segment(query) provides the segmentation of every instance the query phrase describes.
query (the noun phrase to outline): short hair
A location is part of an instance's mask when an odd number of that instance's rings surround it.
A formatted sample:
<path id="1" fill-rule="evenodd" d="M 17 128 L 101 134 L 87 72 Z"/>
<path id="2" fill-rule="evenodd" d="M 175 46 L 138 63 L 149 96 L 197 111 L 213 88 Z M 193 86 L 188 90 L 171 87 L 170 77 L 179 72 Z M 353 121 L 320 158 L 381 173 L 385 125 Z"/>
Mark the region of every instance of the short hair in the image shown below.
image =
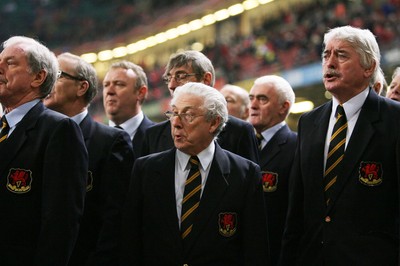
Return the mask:
<path id="1" fill-rule="evenodd" d="M 240 99 L 242 102 L 241 111 L 242 115 L 248 107 L 250 103 L 249 94 L 244 88 L 235 85 L 229 84 L 227 84 L 223 86 L 220 91 L 221 91 L 224 89 L 228 89 L 233 91 Z"/>
<path id="2" fill-rule="evenodd" d="M 204 84 L 196 82 L 190 82 L 178 87 L 177 87 L 173 95 L 170 105 L 173 106 L 177 98 L 183 94 L 189 94 L 197 97 L 201 97 L 204 101 L 204 106 L 203 106 L 206 111 L 205 117 L 206 121 L 211 121 L 219 117 L 222 119 L 220 124 L 214 133 L 214 136 L 217 136 L 221 132 L 225 125 L 228 120 L 228 114 L 227 105 L 226 101 L 224 97 L 219 91 L 214 88 Z"/>
<path id="3" fill-rule="evenodd" d="M 23 45 L 22 49 L 23 49 L 26 54 L 26 57 L 29 69 L 27 70 L 31 73 L 38 73 L 43 70 L 46 72 L 46 77 L 43 83 L 40 88 L 40 97 L 43 98 L 47 96 L 51 91 L 57 79 L 58 67 L 58 62 L 56 56 L 45 46 L 38 41 L 34 39 L 28 37 L 22 36 L 14 36 L 3 42 L 3 48 L 9 47 L 13 45 Z"/>
<path id="4" fill-rule="evenodd" d="M 331 40 L 336 40 L 345 41 L 349 43 L 356 51 L 360 57 L 360 63 L 366 70 L 372 66 L 375 61 L 375 68 L 370 80 L 376 80 L 376 77 L 380 68 L 380 59 L 381 57 L 379 47 L 375 37 L 371 31 L 367 29 L 363 29 L 357 28 L 350 26 L 344 26 L 331 29 L 324 35 L 324 43 L 325 47 Z"/>
<path id="5" fill-rule="evenodd" d="M 58 58 L 64 58 L 69 59 L 74 61 L 74 65 L 73 66 L 75 70 L 76 75 L 81 78 L 85 80 L 89 83 L 89 87 L 86 93 L 85 94 L 85 99 L 86 103 L 90 103 L 96 95 L 98 91 L 98 80 L 96 71 L 94 67 L 79 56 L 67 52 L 59 55 L 58 54 Z"/>
<path id="6" fill-rule="evenodd" d="M 393 73 L 392 78 L 393 79 L 398 75 L 400 75 L 400 67 L 396 67 Z"/>
<path id="7" fill-rule="evenodd" d="M 290 109 L 293 105 L 295 101 L 295 94 L 292 87 L 291 86 L 288 81 L 281 77 L 276 75 L 268 75 L 257 78 L 254 82 L 254 85 L 265 85 L 269 84 L 273 85 L 277 94 L 278 98 L 278 102 L 281 104 L 287 101 L 290 103 L 290 107 L 288 111 L 290 111 Z"/>
<path id="8" fill-rule="evenodd" d="M 215 71 L 213 66 L 209 58 L 208 58 L 202 53 L 198 51 L 192 50 L 186 50 L 172 55 L 169 59 L 165 72 L 163 76 L 165 76 L 174 68 L 185 66 L 191 66 L 198 80 L 207 72 L 210 72 L 212 75 L 211 84 L 209 85 L 214 86 L 215 82 Z"/>
<path id="9" fill-rule="evenodd" d="M 139 89 L 143 86 L 144 86 L 148 87 L 148 83 L 147 76 L 142 67 L 133 63 L 133 62 L 128 61 L 124 60 L 122 61 L 116 62 L 111 65 L 111 69 L 121 68 L 124 69 L 128 70 L 130 69 L 135 73 L 137 77 L 135 87 L 135 92 Z M 147 96 L 147 92 L 145 96 L 140 103 L 143 103 L 144 100 Z"/>

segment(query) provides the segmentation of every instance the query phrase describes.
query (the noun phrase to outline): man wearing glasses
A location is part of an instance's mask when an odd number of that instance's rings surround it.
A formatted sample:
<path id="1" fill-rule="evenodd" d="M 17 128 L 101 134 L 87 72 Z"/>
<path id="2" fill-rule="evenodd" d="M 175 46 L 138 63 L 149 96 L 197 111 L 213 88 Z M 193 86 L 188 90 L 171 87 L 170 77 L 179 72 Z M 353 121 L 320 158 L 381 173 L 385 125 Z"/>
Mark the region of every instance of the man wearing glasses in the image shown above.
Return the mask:
<path id="1" fill-rule="evenodd" d="M 222 149 L 214 140 L 222 130 L 229 117 L 224 96 L 212 87 L 196 82 L 190 82 L 177 88 L 170 105 L 171 111 L 165 112 L 170 124 L 174 148 L 137 159 L 132 172 L 130 186 L 124 211 L 121 251 L 121 265 L 197 265 L 268 266 L 268 258 L 267 225 L 265 215 L 260 169 L 258 165 L 242 157 Z"/>
<path id="2" fill-rule="evenodd" d="M 171 56 L 166 68 L 164 79 L 172 96 L 177 87 L 189 82 L 197 82 L 214 87 L 215 81 L 215 73 L 214 68 L 211 62 L 205 55 L 200 52 L 191 50 L 178 53 Z M 224 129 L 219 135 L 217 141 L 221 147 L 248 159 L 254 162 L 258 163 L 258 156 L 257 143 L 253 127 L 249 123 L 229 115 L 229 118 Z M 171 126 L 168 120 L 154 125 L 147 130 L 141 155 L 145 155 L 169 149 L 173 146 L 173 141 L 171 137 Z"/>
<path id="3" fill-rule="evenodd" d="M 88 106 L 97 93 L 97 79 L 96 72 L 92 65 L 86 62 L 78 56 L 68 53 L 62 53 L 58 58 L 60 69 L 58 78 L 52 92 L 45 98 L 44 102 L 47 107 L 71 117 L 81 128 L 89 156 L 89 167 L 87 175 L 85 207 L 78 238 L 69 263 L 74 266 L 83 265 L 112 264 L 113 259 L 110 254 L 114 254 L 117 249 L 117 237 L 119 233 L 121 210 L 129 181 L 130 172 L 134 160 L 131 141 L 128 134 L 122 130 L 110 127 L 94 121 L 88 113 Z"/>

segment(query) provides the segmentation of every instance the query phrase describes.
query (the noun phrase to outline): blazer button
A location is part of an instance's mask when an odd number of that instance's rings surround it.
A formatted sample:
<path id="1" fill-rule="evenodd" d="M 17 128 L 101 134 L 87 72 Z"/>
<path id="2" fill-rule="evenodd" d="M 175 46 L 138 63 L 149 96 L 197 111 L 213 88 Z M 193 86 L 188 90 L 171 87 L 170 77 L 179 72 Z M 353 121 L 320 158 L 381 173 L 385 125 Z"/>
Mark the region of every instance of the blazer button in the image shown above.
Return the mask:
<path id="1" fill-rule="evenodd" d="M 330 216 L 326 216 L 325 218 L 325 222 L 329 223 L 330 221 L 331 223 L 331 217 Z"/>

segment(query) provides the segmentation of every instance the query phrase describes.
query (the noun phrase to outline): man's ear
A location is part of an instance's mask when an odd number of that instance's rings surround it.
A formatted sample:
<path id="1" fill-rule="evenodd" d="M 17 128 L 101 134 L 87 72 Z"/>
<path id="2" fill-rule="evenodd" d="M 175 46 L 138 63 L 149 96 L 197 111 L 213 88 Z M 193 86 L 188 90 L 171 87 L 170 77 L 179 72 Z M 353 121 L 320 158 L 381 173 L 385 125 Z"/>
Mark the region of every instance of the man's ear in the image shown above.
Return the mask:
<path id="1" fill-rule="evenodd" d="M 214 133 L 221 123 L 222 120 L 221 117 L 217 116 L 219 117 L 217 117 L 212 121 L 211 122 L 209 130 L 210 133 L 214 134 Z"/>
<path id="2" fill-rule="evenodd" d="M 142 87 L 137 90 L 138 98 L 139 101 L 142 102 L 143 102 L 146 97 L 148 90 L 147 86 L 143 85 Z"/>
<path id="3" fill-rule="evenodd" d="M 81 83 L 80 84 L 78 91 L 77 89 L 77 96 L 81 97 L 81 96 L 85 95 L 88 89 L 89 89 L 89 85 L 88 81 L 84 80 L 85 81 L 77 81 Z"/>
<path id="4" fill-rule="evenodd" d="M 36 74 L 34 74 L 33 79 L 31 83 L 31 87 L 36 88 L 40 87 L 44 82 L 47 76 L 47 72 L 43 69 Z"/>
<path id="5" fill-rule="evenodd" d="M 210 72 L 206 72 L 203 77 L 203 83 L 206 85 L 211 86 L 212 78 L 212 74 Z"/>

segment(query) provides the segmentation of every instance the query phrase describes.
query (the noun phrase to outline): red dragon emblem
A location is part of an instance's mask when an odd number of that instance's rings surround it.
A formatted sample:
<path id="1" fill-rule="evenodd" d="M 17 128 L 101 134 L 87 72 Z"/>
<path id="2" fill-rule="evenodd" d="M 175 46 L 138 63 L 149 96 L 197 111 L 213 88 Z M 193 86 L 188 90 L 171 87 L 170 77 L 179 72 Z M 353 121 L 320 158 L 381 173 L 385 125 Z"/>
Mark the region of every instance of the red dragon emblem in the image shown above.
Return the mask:
<path id="1" fill-rule="evenodd" d="M 7 179 L 7 189 L 12 192 L 15 193 L 19 194 L 28 192 L 31 190 L 32 176 L 32 172 L 29 170 L 20 169 L 16 169 L 12 168 L 9 172 Z"/>
<path id="2" fill-rule="evenodd" d="M 228 212 L 226 213 L 220 213 L 219 216 L 219 231 L 221 235 L 225 237 L 229 237 L 233 235 L 236 231 L 237 227 L 237 215 L 236 213 L 232 213 Z"/>
<path id="3" fill-rule="evenodd" d="M 362 184 L 369 186 L 373 186 L 380 185 L 382 182 L 382 174 L 383 172 L 381 163 L 373 162 L 362 162 L 360 163 L 359 174 L 359 179 Z"/>
<path id="4" fill-rule="evenodd" d="M 262 172 L 262 177 L 263 191 L 266 192 L 272 192 L 276 191 L 278 182 L 278 175 L 277 173 L 269 172 Z"/>

